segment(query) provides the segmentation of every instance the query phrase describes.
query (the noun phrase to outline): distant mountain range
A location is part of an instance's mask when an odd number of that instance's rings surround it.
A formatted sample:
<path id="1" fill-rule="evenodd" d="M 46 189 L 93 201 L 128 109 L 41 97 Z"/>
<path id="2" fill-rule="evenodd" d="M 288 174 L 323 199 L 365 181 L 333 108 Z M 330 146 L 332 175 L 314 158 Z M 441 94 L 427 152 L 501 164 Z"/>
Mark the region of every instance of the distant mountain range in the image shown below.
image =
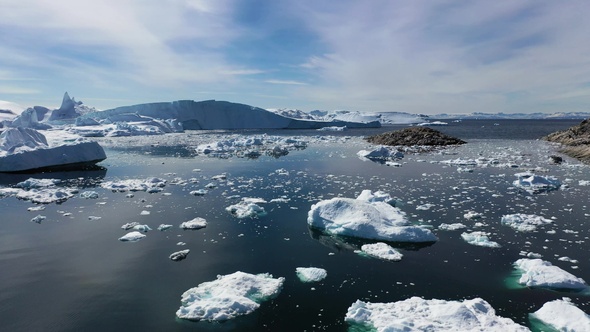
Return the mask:
<path id="1" fill-rule="evenodd" d="M 430 118 L 439 119 L 585 119 L 590 118 L 590 112 L 568 112 L 546 113 L 537 112 L 535 113 L 489 113 L 473 112 L 475 113 L 457 114 L 453 114 L 443 113 L 429 116 Z"/>

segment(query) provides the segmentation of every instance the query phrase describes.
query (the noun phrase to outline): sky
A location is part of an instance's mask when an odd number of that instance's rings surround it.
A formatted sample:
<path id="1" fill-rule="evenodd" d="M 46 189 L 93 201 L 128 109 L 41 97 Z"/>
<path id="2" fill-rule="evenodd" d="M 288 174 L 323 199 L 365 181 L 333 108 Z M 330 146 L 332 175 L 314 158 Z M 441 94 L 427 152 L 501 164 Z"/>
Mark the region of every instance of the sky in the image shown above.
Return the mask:
<path id="1" fill-rule="evenodd" d="M 0 100 L 14 102 L 26 107 L 37 105 L 58 107 L 65 92 L 88 105 L 101 109 L 144 103 L 180 100 L 223 100 L 267 108 L 294 108 L 304 110 L 350 110 L 368 112 L 403 112 L 427 114 L 484 112 L 498 113 L 565 112 L 590 111 L 590 0 L 557 1 L 529 0 L 474 1 L 320 0 L 50 0 L 0 0 Z"/>

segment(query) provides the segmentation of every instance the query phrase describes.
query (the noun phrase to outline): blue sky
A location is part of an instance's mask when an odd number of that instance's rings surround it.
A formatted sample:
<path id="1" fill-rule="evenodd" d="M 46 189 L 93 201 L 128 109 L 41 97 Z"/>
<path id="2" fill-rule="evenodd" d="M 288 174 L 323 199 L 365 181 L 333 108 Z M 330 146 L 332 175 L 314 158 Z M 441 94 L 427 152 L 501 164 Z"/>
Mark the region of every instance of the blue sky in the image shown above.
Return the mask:
<path id="1" fill-rule="evenodd" d="M 341 0 L 337 1 L 305 0 L 154 0 L 0 0 L 0 99 L 26 105 L 58 106 L 65 91 L 88 105 L 103 109 L 119 106 L 158 101 L 218 99 L 264 107 L 332 110 L 395 111 L 426 114 L 480 112 L 537 112 L 590 111 L 590 19 L 590 1 L 449 1 Z"/>

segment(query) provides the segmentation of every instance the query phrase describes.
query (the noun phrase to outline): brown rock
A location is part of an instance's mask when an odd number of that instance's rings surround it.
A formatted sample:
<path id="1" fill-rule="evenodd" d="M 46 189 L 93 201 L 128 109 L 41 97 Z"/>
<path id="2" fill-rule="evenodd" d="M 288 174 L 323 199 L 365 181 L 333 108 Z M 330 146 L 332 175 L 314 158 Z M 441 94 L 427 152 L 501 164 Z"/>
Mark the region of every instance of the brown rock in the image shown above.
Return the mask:
<path id="1" fill-rule="evenodd" d="M 380 134 L 367 137 L 366 140 L 371 143 L 392 146 L 441 146 L 466 144 L 466 142 L 460 139 L 449 136 L 438 131 L 427 127 L 410 127 L 404 129 Z"/>

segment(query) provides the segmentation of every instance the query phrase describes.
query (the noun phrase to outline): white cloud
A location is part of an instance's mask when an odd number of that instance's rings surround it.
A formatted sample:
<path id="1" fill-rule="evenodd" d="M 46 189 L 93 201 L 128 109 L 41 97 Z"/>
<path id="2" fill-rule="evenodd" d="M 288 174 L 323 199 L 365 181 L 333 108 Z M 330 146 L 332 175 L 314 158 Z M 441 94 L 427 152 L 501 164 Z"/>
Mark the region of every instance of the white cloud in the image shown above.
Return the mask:
<path id="1" fill-rule="evenodd" d="M 296 81 L 292 80 L 265 80 L 264 82 L 272 84 L 289 85 L 308 85 L 307 83 L 303 82 Z"/>

